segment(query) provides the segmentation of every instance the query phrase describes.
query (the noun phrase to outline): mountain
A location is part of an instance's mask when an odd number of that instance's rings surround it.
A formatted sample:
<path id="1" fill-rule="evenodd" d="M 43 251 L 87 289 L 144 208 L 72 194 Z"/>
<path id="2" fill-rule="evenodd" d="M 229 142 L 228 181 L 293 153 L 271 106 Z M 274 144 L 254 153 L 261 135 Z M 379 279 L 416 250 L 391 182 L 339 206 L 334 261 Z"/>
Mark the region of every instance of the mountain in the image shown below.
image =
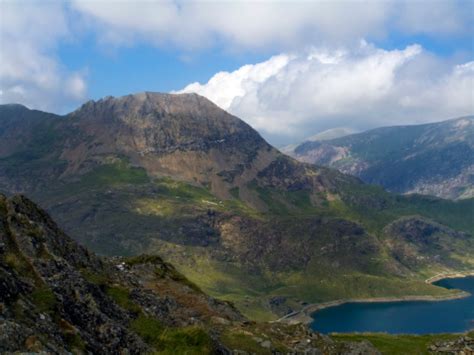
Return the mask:
<path id="1" fill-rule="evenodd" d="M 358 132 L 353 129 L 346 127 L 336 127 L 338 128 L 329 129 L 318 133 L 312 136 L 305 139 L 304 142 L 323 141 L 333 139 L 353 134 Z M 294 150 L 299 144 L 292 144 L 287 146 L 280 148 L 280 151 L 286 154 L 291 155 Z"/>
<path id="2" fill-rule="evenodd" d="M 83 245 L 102 255 L 129 256 L 145 253 L 162 255 L 166 261 L 171 259 L 177 270 L 209 294 L 233 302 L 243 314 L 253 319 L 271 320 L 311 303 L 343 298 L 413 295 L 448 295 L 450 291 L 425 283 L 425 279 L 439 272 L 472 269 L 474 250 L 472 214 L 474 210 L 474 200 L 449 201 L 419 196 L 404 197 L 392 194 L 332 169 L 301 163 L 281 153 L 264 141 L 256 131 L 239 119 L 220 109 L 205 98 L 192 94 L 175 95 L 152 93 L 141 93 L 117 98 L 110 97 L 87 103 L 68 115 L 58 116 L 30 110 L 21 106 L 0 106 L 0 139 L 12 142 L 0 155 L 0 190 L 7 194 L 25 193 L 43 205 L 64 230 Z"/>
<path id="3" fill-rule="evenodd" d="M 345 136 L 352 134 L 357 133 L 354 129 L 347 127 L 336 127 L 338 128 L 329 129 L 318 133 L 308 138 L 307 141 L 321 141 L 333 139 Z"/>
<path id="4" fill-rule="evenodd" d="M 0 194 L 0 353 L 18 352 L 68 354 L 72 353 L 129 354 L 157 353 L 164 354 L 251 354 L 290 353 L 379 354 L 369 343 L 337 342 L 299 326 L 249 322 L 230 303 L 217 300 L 204 294 L 201 290 L 159 257 L 143 255 L 130 258 L 101 258 L 80 246 L 61 231 L 47 213 L 23 196 L 15 196 L 9 199 Z"/>
<path id="5" fill-rule="evenodd" d="M 465 117 L 437 123 L 409 126 L 385 127 L 329 140 L 307 141 L 284 152 L 301 161 L 335 168 L 345 173 L 355 175 L 367 183 L 380 185 L 391 191 L 399 193 L 417 193 L 453 199 L 474 197 L 474 117 Z"/>

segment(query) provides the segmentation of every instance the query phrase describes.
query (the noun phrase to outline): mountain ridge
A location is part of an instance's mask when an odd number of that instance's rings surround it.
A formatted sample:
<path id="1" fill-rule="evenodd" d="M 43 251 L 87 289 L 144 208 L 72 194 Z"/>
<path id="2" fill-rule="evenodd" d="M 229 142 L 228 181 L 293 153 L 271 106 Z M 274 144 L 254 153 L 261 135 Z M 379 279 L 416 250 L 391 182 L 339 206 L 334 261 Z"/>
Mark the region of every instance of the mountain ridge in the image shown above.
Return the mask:
<path id="1" fill-rule="evenodd" d="M 46 208 L 65 231 L 82 244 L 101 254 L 131 256 L 146 252 L 167 256 L 183 274 L 209 294 L 234 302 L 244 314 L 254 319 L 276 319 L 290 311 L 300 309 L 305 302 L 314 303 L 341 297 L 351 298 L 408 295 L 442 295 L 446 291 L 424 283 L 426 278 L 437 272 L 472 268 L 472 236 L 474 229 L 468 215 L 473 211 L 473 199 L 454 202 L 418 196 L 404 197 L 388 193 L 379 188 L 363 184 L 360 179 L 343 174 L 333 169 L 301 163 L 282 154 L 268 144 L 251 127 L 207 101 L 194 107 L 201 97 L 145 94 L 90 102 L 68 116 L 39 116 L 34 128 L 3 133 L 19 144 L 0 155 L 0 190 L 10 194 L 17 192 L 26 193 Z M 427 228 L 397 228 L 398 233 L 388 232 L 387 226 L 395 222 L 410 226 L 410 216 Z M 403 240 L 408 229 L 418 237 L 413 243 Z M 4 115 L 0 106 L 0 133 L 2 123 L 16 119 Z M 434 248 L 422 248 L 426 237 Z M 175 100 L 162 109 L 161 100 Z M 183 107 L 183 100 L 194 108 Z M 437 222 L 447 227 L 438 229 Z"/>
<path id="2" fill-rule="evenodd" d="M 354 175 L 369 183 L 381 185 L 392 191 L 400 193 L 417 193 L 430 194 L 446 198 L 465 198 L 472 197 L 472 185 L 474 177 L 474 132 L 473 115 L 440 122 L 417 125 L 383 127 L 322 142 L 305 142 L 294 148 L 290 155 L 302 161 L 336 168 L 342 172 Z"/>

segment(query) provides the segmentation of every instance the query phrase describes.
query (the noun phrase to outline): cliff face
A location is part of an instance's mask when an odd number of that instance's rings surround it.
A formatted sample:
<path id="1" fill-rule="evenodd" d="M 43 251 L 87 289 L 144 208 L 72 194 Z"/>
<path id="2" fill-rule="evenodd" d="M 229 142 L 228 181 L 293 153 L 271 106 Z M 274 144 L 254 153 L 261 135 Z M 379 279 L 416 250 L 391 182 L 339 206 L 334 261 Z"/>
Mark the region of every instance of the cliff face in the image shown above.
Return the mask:
<path id="1" fill-rule="evenodd" d="M 466 117 L 432 124 L 381 128 L 357 134 L 347 135 L 343 137 L 321 141 L 308 141 L 294 147 L 287 153 L 301 161 L 335 168 L 345 173 L 354 175 L 368 183 L 380 185 L 391 191 L 402 193 L 419 193 L 453 199 L 473 197 L 474 165 L 474 117 Z"/>
<path id="2" fill-rule="evenodd" d="M 263 354 L 278 349 L 282 352 L 319 350 L 331 353 L 348 353 L 352 351 L 378 353 L 367 343 L 335 343 L 328 338 L 295 326 L 249 323 L 231 304 L 209 297 L 158 256 L 140 256 L 132 258 L 100 258 L 77 244 L 62 232 L 45 212 L 23 196 L 16 196 L 10 199 L 0 195 L 0 352 L 8 353 L 18 351 L 58 353 L 85 352 L 108 354 L 126 353 L 138 354 L 156 351 L 199 354 L 228 353 L 232 350 L 240 350 L 243 355 L 257 346 Z M 265 344 L 260 344 L 253 339 L 267 338 Z"/>

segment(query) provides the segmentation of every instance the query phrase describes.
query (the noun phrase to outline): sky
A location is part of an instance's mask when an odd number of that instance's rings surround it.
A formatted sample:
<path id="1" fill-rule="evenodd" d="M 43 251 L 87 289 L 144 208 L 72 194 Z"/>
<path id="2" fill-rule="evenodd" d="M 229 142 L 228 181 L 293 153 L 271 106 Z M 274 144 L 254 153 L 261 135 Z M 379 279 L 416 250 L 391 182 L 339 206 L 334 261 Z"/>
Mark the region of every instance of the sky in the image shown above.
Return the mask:
<path id="1" fill-rule="evenodd" d="M 195 92 L 206 97 L 222 108 L 246 121 L 276 146 L 297 142 L 326 129 L 345 127 L 358 131 L 388 125 L 425 123 L 474 114 L 474 0 L 380 0 L 270 1 L 118 0 L 0 0 L 0 103 L 20 103 L 32 108 L 63 114 L 75 109 L 87 100 L 146 91 L 181 93 Z"/>

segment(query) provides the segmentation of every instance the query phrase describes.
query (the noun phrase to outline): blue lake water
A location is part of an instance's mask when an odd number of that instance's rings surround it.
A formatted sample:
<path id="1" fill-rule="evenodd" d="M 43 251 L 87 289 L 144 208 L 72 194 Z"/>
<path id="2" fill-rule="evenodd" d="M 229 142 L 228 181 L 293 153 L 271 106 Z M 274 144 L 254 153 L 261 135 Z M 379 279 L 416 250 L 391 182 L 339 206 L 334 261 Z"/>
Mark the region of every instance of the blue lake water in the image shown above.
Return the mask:
<path id="1" fill-rule="evenodd" d="M 434 283 L 441 287 L 461 289 L 471 293 L 469 297 L 461 299 L 442 301 L 415 301 L 372 303 L 348 303 L 338 306 L 327 308 L 316 312 L 311 316 L 315 319 L 311 325 L 312 329 L 323 333 L 340 332 L 385 332 L 395 334 L 419 334 L 463 332 L 474 328 L 474 277 L 446 279 Z"/>

